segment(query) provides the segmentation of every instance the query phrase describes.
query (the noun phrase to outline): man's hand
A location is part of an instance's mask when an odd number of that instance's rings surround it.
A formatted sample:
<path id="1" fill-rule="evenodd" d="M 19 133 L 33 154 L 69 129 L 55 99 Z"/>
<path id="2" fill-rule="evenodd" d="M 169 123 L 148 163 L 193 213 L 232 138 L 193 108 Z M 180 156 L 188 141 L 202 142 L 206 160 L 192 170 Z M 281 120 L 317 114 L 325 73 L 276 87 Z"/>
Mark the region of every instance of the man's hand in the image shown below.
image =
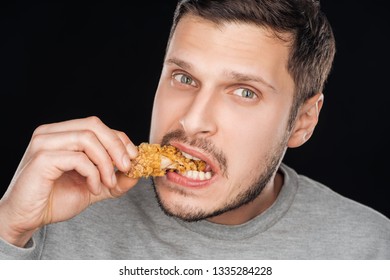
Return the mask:
<path id="1" fill-rule="evenodd" d="M 136 184 L 137 179 L 129 178 L 122 173 L 131 170 L 131 160 L 137 156 L 137 149 L 128 137 L 122 132 L 110 129 L 98 117 L 89 117 L 83 119 L 79 119 L 44 125 L 37 128 L 6 192 L 0 202 L 0 237 L 17 246 L 23 247 L 37 229 L 46 224 L 68 220 L 81 212 L 91 204 L 104 199 L 118 197 L 125 193 Z M 115 172 L 115 166 L 119 170 L 123 172 Z"/>

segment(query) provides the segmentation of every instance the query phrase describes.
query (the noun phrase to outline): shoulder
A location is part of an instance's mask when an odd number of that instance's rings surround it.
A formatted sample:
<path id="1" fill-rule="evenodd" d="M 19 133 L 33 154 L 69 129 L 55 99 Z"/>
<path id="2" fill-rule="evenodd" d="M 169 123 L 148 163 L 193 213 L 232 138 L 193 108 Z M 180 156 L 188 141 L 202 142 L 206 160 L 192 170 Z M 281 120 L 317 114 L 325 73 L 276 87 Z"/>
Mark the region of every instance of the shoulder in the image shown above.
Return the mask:
<path id="1" fill-rule="evenodd" d="M 324 241 L 327 240 L 332 244 L 343 243 L 355 248 L 364 248 L 365 252 L 375 248 L 376 252 L 383 249 L 383 255 L 390 257 L 390 219 L 381 213 L 370 207 L 340 194 L 329 187 L 311 178 L 297 173 L 292 169 L 284 165 L 282 170 L 296 182 L 297 186 L 297 191 L 291 211 L 294 218 L 301 217 L 303 223 L 310 223 L 311 227 L 306 227 L 306 229 L 312 229 L 317 238 L 322 237 Z M 336 240 L 331 242 L 331 238 Z"/>
<path id="2" fill-rule="evenodd" d="M 311 202 L 318 207 L 323 207 L 324 213 L 334 213 L 334 215 L 344 217 L 344 219 L 353 220 L 368 223 L 378 223 L 384 225 L 390 231 L 390 220 L 384 215 L 371 207 L 368 206 L 357 201 L 342 195 L 330 187 L 323 184 L 315 180 L 303 175 L 298 175 L 299 189 L 299 193 L 304 196 L 307 202 Z"/>
<path id="3" fill-rule="evenodd" d="M 282 170 L 290 177 L 289 180 L 297 184 L 297 199 L 304 203 L 306 207 L 310 208 L 312 206 L 323 211 L 328 214 L 333 213 L 346 217 L 358 219 L 367 219 L 380 222 L 390 226 L 390 219 L 381 213 L 370 207 L 352 199 L 342 195 L 330 187 L 314 179 L 298 173 L 290 167 L 283 165 Z"/>

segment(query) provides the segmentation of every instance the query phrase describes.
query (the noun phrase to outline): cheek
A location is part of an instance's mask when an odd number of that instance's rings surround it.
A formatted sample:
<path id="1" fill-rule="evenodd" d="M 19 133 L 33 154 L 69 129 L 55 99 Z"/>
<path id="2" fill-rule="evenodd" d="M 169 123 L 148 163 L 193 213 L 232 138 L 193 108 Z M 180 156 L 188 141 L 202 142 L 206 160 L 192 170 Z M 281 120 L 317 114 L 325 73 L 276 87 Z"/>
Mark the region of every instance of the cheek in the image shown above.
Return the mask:
<path id="1" fill-rule="evenodd" d="M 169 116 L 164 112 L 165 110 L 164 105 L 161 104 L 155 101 L 154 104 L 152 114 L 150 130 L 150 142 L 153 143 L 159 143 L 161 140 L 163 136 L 164 131 L 164 127 L 163 126 L 166 122 L 165 118 Z"/>
<path id="2" fill-rule="evenodd" d="M 160 142 L 163 136 L 169 131 L 177 128 L 181 117 L 180 106 L 173 101 L 162 95 L 161 92 L 157 92 L 156 95 L 153 106 L 150 130 L 150 142 L 155 143 Z"/>
<path id="3" fill-rule="evenodd" d="M 231 179 L 236 178 L 240 183 L 248 177 L 254 176 L 252 173 L 261 172 L 264 168 L 265 160 L 269 157 L 271 152 L 278 146 L 285 137 L 288 115 L 286 112 L 273 113 L 267 110 L 264 114 L 250 114 L 248 119 L 240 118 L 239 121 L 232 119 L 230 124 L 225 127 L 226 133 L 223 138 L 222 146 L 228 157 L 228 166 Z"/>

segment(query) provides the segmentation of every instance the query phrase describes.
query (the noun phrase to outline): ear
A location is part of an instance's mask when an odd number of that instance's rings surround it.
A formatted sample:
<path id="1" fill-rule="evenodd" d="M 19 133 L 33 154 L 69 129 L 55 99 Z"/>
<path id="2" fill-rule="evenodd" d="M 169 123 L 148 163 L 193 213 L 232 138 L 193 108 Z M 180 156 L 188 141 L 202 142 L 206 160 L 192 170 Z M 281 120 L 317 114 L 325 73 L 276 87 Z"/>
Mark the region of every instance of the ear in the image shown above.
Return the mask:
<path id="1" fill-rule="evenodd" d="M 318 93 L 306 101 L 300 108 L 298 112 L 296 122 L 293 129 L 288 142 L 288 147 L 293 148 L 298 147 L 304 144 L 311 137 L 318 122 L 320 111 L 323 105 L 324 97 L 322 93 Z"/>

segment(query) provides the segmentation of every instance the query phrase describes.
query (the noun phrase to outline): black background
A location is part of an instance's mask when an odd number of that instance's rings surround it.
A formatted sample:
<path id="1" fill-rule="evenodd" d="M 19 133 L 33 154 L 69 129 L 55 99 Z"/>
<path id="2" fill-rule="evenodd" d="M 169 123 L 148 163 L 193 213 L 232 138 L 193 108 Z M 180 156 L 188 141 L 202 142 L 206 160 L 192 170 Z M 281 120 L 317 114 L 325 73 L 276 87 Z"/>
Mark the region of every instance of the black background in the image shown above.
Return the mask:
<path id="1" fill-rule="evenodd" d="M 99 116 L 107 125 L 126 132 L 136 144 L 147 140 L 154 92 L 157 85 L 173 11 L 176 0 L 164 1 L 129 1 L 87 4 L 60 2 L 50 4 L 33 1 L 25 2 L 16 1 L 0 3 L 0 85 L 1 107 L 0 113 L 2 153 L 1 157 L 0 195 L 5 191 L 29 141 L 34 128 L 40 124 L 93 115 Z M 305 146 L 287 151 L 285 162 L 300 172 L 324 183 L 337 192 L 371 207 L 390 217 L 387 173 L 389 156 L 387 134 L 389 130 L 388 113 L 389 56 L 389 16 L 384 1 L 340 1 L 322 0 L 322 6 L 333 27 L 337 42 L 337 52 L 334 67 L 325 89 L 325 101 L 319 123 L 313 136 Z"/>

